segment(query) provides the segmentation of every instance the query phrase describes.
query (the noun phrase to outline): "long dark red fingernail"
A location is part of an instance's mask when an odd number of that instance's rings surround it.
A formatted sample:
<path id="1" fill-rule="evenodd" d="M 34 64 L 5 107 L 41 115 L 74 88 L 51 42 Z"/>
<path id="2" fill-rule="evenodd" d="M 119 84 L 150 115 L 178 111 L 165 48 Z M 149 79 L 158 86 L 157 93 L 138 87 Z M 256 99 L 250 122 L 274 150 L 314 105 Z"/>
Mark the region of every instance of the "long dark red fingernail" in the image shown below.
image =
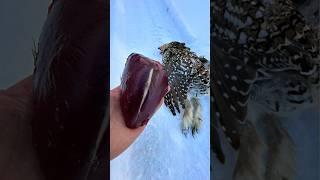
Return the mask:
<path id="1" fill-rule="evenodd" d="M 139 54 L 133 53 L 128 57 L 124 71 L 122 76 L 121 85 L 121 94 L 120 103 L 127 127 L 132 128 L 137 128 L 146 124 L 155 112 L 157 107 L 162 99 L 168 91 L 168 78 L 166 73 L 162 65 L 158 62 Z"/>

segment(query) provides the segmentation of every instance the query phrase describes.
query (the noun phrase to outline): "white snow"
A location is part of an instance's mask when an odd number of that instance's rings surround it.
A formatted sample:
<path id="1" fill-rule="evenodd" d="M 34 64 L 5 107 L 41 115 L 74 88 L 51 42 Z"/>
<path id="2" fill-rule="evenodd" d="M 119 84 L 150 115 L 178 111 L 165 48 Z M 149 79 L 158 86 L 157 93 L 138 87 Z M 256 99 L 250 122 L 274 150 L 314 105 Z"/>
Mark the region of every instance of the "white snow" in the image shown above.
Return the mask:
<path id="1" fill-rule="evenodd" d="M 129 0 L 111 0 L 110 5 L 111 15 L 111 30 L 110 87 L 111 89 L 119 85 L 122 72 L 123 71 L 126 59 L 132 52 L 140 53 L 156 60 L 161 61 L 161 57 L 159 53 L 158 47 L 163 44 L 173 41 L 182 41 L 199 55 L 202 55 L 209 59 L 209 47 L 210 41 L 209 34 L 210 28 L 209 11 L 209 1 L 177 0 L 139 0 L 135 1 Z M 181 179 L 186 180 L 205 180 L 210 178 L 210 141 L 209 96 L 201 98 L 203 113 L 203 122 L 199 134 L 194 138 L 189 134 L 187 138 L 181 133 L 180 126 L 180 116 L 174 117 L 164 105 L 159 110 L 149 122 L 145 130 L 133 144 L 128 149 L 115 159 L 111 161 L 111 179 L 114 180 L 146 179 L 150 180 L 155 179 L 177 180 Z"/>

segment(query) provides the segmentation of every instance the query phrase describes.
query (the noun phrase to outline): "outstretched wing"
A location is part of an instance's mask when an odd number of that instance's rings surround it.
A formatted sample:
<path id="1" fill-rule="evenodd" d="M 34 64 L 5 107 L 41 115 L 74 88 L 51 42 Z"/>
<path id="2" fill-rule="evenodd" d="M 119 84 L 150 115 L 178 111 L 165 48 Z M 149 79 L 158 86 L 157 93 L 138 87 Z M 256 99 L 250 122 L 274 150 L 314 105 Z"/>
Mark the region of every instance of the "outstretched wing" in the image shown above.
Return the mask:
<path id="1" fill-rule="evenodd" d="M 247 103 L 252 85 L 256 77 L 257 72 L 253 64 L 251 64 L 253 56 L 249 56 L 246 48 L 242 47 L 239 43 L 243 40 L 238 31 L 239 26 L 243 26 L 243 17 L 237 16 L 229 9 L 236 9 L 237 13 L 241 14 L 244 10 L 237 6 L 231 7 L 231 1 L 216 0 L 211 5 L 212 19 L 211 36 L 211 52 L 213 75 L 213 93 L 212 95 L 214 99 L 214 113 L 212 124 L 218 125 L 217 121 L 218 121 L 233 147 L 238 148 L 240 144 L 239 128 L 244 121 L 247 114 Z M 217 152 L 220 145 L 214 143 L 213 149 Z M 232 22 L 225 19 L 232 19 Z M 253 22 L 249 23 L 252 25 Z"/>
<path id="2" fill-rule="evenodd" d="M 192 80 L 191 74 L 192 70 L 192 65 L 188 58 L 191 58 L 185 54 L 182 50 L 174 48 L 168 48 L 163 55 L 163 63 L 168 75 L 170 90 L 165 97 L 165 105 L 169 108 L 173 115 L 176 115 L 176 112 L 180 113 L 180 109 L 179 106 L 181 105 L 182 108 L 185 108 L 184 100 L 186 99 L 189 91 Z"/>

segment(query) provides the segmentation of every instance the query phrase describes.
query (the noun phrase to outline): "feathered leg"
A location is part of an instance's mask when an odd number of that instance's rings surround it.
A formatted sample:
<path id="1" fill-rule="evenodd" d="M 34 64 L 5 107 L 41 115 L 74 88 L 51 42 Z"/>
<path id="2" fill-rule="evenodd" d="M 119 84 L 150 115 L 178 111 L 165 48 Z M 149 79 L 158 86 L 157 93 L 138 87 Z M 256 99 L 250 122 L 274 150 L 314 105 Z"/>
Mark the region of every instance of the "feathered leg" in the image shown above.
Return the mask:
<path id="1" fill-rule="evenodd" d="M 256 131 L 255 127 L 249 122 L 248 123 L 248 124 L 244 126 L 242 130 L 241 131 L 241 144 L 239 149 L 237 162 L 236 165 L 233 176 L 235 180 L 263 180 L 264 165 L 263 160 L 262 158 L 264 153 L 265 145 L 261 139 Z"/>
<path id="2" fill-rule="evenodd" d="M 282 127 L 280 123 L 281 119 L 271 115 L 265 115 L 262 119 L 265 126 L 267 139 L 268 148 L 267 153 L 266 176 L 266 180 L 292 180 L 294 176 L 295 172 L 295 147 L 293 142 L 286 130 Z"/>
<path id="3" fill-rule="evenodd" d="M 189 100 L 187 98 L 184 103 L 185 103 L 185 107 L 182 119 L 181 126 L 182 133 L 186 136 L 187 135 L 190 128 L 191 126 L 192 128 L 193 119 L 192 121 L 193 117 L 193 113 L 191 104 Z"/>
<path id="4" fill-rule="evenodd" d="M 192 97 L 191 99 L 191 103 L 193 107 L 193 113 L 192 124 L 191 131 L 192 129 L 192 134 L 193 136 L 197 133 L 200 128 L 202 119 L 201 116 L 201 105 L 198 98 L 196 97 Z"/>

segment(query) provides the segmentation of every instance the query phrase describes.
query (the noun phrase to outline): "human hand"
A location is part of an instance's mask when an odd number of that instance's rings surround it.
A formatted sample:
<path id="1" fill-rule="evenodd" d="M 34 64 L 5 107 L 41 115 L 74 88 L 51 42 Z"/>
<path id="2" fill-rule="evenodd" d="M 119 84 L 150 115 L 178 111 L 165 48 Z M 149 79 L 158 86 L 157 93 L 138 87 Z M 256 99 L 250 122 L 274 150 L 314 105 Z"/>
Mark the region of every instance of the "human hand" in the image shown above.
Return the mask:
<path id="1" fill-rule="evenodd" d="M 1 90 L 0 93 L 0 180 L 38 180 L 43 179 L 39 166 L 35 151 L 32 144 L 31 123 L 33 115 L 32 96 L 32 77 L 30 76 L 5 90 Z"/>
<path id="2" fill-rule="evenodd" d="M 18 180 L 22 179 L 27 180 L 37 180 L 43 179 L 43 177 L 35 151 L 32 144 L 32 138 L 31 123 L 33 116 L 32 89 L 32 78 L 31 76 L 19 82 L 6 90 L 0 90 L 0 169 L 0 180 Z M 113 159 L 130 146 L 133 142 L 143 131 L 146 125 L 135 129 L 131 129 L 126 126 L 122 112 L 120 108 L 120 86 L 110 91 L 110 158 Z M 159 104 L 158 109 L 163 103 L 163 98 Z"/>
<path id="3" fill-rule="evenodd" d="M 110 91 L 110 159 L 112 160 L 128 148 L 134 141 L 143 131 L 146 126 L 146 125 L 140 127 L 135 129 L 131 129 L 126 126 L 123 114 L 121 110 L 120 101 L 120 96 L 121 90 L 119 86 L 114 89 Z M 160 103 L 157 108 L 158 110 L 160 107 L 163 103 L 163 97 Z"/>

